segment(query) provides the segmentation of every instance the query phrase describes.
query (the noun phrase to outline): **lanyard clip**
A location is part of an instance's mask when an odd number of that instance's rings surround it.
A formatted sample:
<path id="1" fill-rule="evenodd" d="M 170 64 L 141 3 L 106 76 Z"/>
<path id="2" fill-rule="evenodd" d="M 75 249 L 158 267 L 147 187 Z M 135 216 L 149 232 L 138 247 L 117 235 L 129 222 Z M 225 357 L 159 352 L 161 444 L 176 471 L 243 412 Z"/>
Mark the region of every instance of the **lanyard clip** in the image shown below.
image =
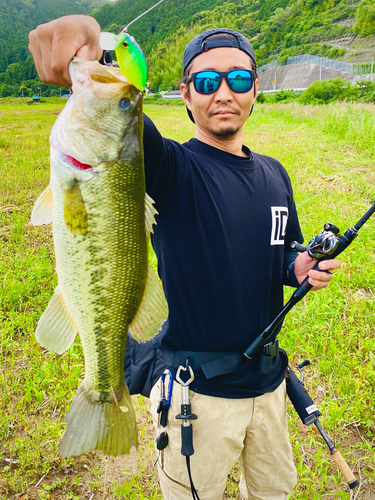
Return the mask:
<path id="1" fill-rule="evenodd" d="M 182 391 L 182 396 L 181 413 L 175 417 L 178 419 L 182 419 L 184 427 L 190 426 L 189 420 L 197 419 L 197 416 L 191 413 L 191 408 L 189 394 L 189 385 L 193 382 L 195 378 L 194 373 L 190 365 L 188 357 L 186 362 L 186 366 L 180 365 L 177 371 L 176 376 L 176 381 L 181 385 Z M 182 371 L 189 372 L 190 377 L 185 383 L 182 379 L 180 375 Z"/>
<path id="2" fill-rule="evenodd" d="M 166 429 L 167 425 L 168 413 L 171 402 L 172 389 L 173 381 L 172 375 L 170 370 L 165 370 L 161 377 L 161 398 L 157 409 L 157 413 L 160 414 L 159 424 L 164 430 L 161 432 L 156 441 L 156 448 L 160 451 L 166 448 L 168 444 L 168 437 Z M 168 393 L 166 398 L 165 389 L 165 384 L 167 375 L 168 377 Z"/>
<path id="3" fill-rule="evenodd" d="M 183 421 L 181 428 L 182 447 L 181 450 L 182 455 L 188 457 L 194 454 L 193 442 L 192 427 L 190 420 L 194 420 L 198 417 L 191 412 L 191 408 L 189 394 L 189 385 L 194 381 L 194 373 L 189 363 L 189 358 L 186 363 L 186 366 L 180 365 L 177 371 L 176 378 L 177 382 L 181 385 L 182 391 L 182 396 L 181 413 L 175 417 Z M 185 382 L 180 378 L 181 371 L 189 371 L 190 378 Z"/>

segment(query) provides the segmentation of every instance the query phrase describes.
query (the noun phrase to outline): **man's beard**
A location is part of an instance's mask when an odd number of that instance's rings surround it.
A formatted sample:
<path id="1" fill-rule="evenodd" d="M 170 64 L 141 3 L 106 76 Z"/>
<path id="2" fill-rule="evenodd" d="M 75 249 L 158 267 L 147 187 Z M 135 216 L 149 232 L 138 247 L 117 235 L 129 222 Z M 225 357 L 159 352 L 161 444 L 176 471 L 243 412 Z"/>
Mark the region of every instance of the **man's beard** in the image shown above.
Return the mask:
<path id="1" fill-rule="evenodd" d="M 209 129 L 209 132 L 213 135 L 218 138 L 225 139 L 229 139 L 236 135 L 242 126 L 231 125 L 227 120 L 223 120 L 221 123 L 217 124 L 218 126 L 216 129 L 212 128 Z M 226 106 L 222 106 L 215 109 L 211 113 L 212 115 L 221 109 L 223 110 L 232 112 L 233 114 L 240 115 L 239 111 L 234 108 L 235 107 Z"/>
<path id="2" fill-rule="evenodd" d="M 242 127 L 234 128 L 236 127 L 232 127 L 221 130 L 209 129 L 209 132 L 214 136 L 218 138 L 225 139 L 229 139 L 236 135 L 240 129 Z"/>

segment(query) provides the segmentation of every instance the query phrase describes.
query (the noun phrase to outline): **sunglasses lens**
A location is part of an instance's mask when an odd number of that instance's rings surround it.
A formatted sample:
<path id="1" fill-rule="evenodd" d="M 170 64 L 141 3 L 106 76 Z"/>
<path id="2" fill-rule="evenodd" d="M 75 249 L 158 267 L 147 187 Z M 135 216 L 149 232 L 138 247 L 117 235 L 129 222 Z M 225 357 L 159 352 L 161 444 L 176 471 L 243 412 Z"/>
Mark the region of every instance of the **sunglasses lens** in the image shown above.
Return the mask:
<path id="1" fill-rule="evenodd" d="M 235 70 L 229 72 L 227 78 L 228 83 L 233 91 L 240 93 L 248 92 L 251 88 L 253 84 L 253 76 L 251 72 L 246 70 Z"/>
<path id="2" fill-rule="evenodd" d="M 199 93 L 203 94 L 207 94 L 215 92 L 218 88 L 221 80 L 221 76 L 217 72 L 211 71 L 203 71 L 196 74 L 194 81 L 195 90 Z"/>

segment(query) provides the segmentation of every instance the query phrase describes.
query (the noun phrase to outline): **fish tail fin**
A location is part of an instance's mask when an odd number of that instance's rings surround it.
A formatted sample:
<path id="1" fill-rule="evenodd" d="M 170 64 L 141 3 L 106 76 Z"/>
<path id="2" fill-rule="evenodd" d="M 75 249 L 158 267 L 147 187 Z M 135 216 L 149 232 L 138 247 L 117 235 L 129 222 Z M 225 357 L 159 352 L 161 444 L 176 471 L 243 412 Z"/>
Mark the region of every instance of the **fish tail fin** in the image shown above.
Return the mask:
<path id="1" fill-rule="evenodd" d="M 113 392 L 113 401 L 103 402 L 94 401 L 83 381 L 79 387 L 67 416 L 67 427 L 59 447 L 59 452 L 62 457 L 77 456 L 93 450 L 101 450 L 107 455 L 115 456 L 129 453 L 132 446 L 138 447 L 138 438 L 135 413 L 130 399 L 130 395 L 126 385 Z"/>

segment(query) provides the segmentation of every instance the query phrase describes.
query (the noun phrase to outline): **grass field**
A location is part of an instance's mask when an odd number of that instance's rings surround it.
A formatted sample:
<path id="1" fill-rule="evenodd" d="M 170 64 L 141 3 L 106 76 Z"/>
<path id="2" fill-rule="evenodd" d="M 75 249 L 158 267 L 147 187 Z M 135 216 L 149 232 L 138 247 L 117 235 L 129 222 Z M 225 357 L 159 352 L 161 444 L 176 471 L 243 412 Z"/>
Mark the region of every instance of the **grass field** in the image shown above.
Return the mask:
<path id="1" fill-rule="evenodd" d="M 51 127 L 63 105 L 58 99 L 29 107 L 20 101 L 0 100 L 0 487 L 0 499 L 121 499 L 161 499 L 154 467 L 153 439 L 147 399 L 134 397 L 139 422 L 140 450 L 124 458 L 108 458 L 95 452 L 77 458 L 63 459 L 58 456 L 58 444 L 65 425 L 65 416 L 84 370 L 79 340 L 65 354 L 57 355 L 45 351 L 35 342 L 34 329 L 56 285 L 51 227 L 31 227 L 30 214 L 35 200 L 49 182 L 48 138 Z M 352 468 L 360 482 L 360 489 L 351 494 L 337 471 L 320 436 L 309 427 L 305 430 L 291 406 L 288 410 L 290 432 L 298 474 L 298 484 L 290 499 L 375 499 L 375 415 L 375 215 L 363 228 L 350 248 L 341 256 L 342 264 L 328 290 L 310 294 L 291 312 L 279 337 L 293 365 L 308 357 L 313 364 L 305 370 L 307 387 L 322 412 L 321 423 Z M 375 107 L 344 104 L 318 107 L 290 104 L 286 105 L 257 105 L 246 126 L 245 143 L 254 151 L 276 157 L 285 165 L 291 177 L 301 224 L 307 242 L 328 220 L 339 226 L 343 232 L 360 218 L 370 206 L 375 196 Z M 194 128 L 182 107 L 147 106 L 146 111 L 164 135 L 184 142 L 194 135 Z M 238 498 L 238 471 L 235 467 L 229 476 L 225 498 Z"/>

